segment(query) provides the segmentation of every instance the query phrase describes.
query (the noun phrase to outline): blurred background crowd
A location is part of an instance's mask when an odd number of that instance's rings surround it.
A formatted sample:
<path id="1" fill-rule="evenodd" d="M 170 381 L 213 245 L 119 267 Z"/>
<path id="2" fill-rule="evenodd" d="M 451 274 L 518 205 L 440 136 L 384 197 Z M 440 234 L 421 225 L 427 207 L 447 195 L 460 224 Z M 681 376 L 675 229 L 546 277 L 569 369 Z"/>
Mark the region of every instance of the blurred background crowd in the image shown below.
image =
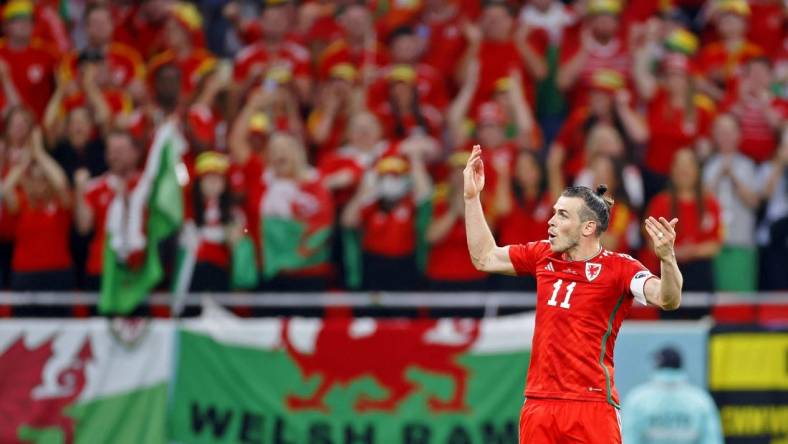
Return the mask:
<path id="1" fill-rule="evenodd" d="M 679 217 L 676 255 L 689 291 L 788 290 L 788 36 L 786 24 L 788 4 L 777 0 L 534 0 L 518 1 L 428 0 L 200 1 L 14 0 L 3 3 L 0 49 L 0 105 L 2 109 L 0 243 L 2 287 L 20 291 L 98 289 L 105 253 L 105 229 L 109 202 L 134 190 L 155 128 L 166 119 L 176 119 L 188 145 L 177 168 L 186 206 L 183 230 L 162 249 L 171 278 L 178 246 L 186 237 L 199 244 L 191 290 L 322 291 L 336 289 L 401 290 L 533 290 L 534 280 L 487 276 L 475 270 L 468 257 L 463 222 L 462 171 L 473 144 L 482 145 L 487 179 L 482 202 L 499 245 L 544 239 L 553 203 L 565 186 L 607 184 L 616 203 L 603 242 L 608 249 L 631 254 L 658 273 L 659 265 L 639 225 L 644 216 Z"/>

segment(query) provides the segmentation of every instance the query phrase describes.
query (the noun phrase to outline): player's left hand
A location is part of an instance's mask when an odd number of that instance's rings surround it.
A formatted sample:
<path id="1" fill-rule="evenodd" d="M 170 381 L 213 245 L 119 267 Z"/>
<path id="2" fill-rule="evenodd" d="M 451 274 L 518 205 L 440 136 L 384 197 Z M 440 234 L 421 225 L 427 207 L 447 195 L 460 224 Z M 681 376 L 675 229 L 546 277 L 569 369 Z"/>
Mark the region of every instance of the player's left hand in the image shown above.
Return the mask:
<path id="1" fill-rule="evenodd" d="M 645 221 L 644 226 L 651 238 L 655 254 L 662 260 L 668 260 L 675 257 L 674 250 L 674 244 L 676 236 L 675 227 L 679 219 L 674 218 L 670 221 L 661 216 L 658 220 L 653 217 L 648 217 Z"/>

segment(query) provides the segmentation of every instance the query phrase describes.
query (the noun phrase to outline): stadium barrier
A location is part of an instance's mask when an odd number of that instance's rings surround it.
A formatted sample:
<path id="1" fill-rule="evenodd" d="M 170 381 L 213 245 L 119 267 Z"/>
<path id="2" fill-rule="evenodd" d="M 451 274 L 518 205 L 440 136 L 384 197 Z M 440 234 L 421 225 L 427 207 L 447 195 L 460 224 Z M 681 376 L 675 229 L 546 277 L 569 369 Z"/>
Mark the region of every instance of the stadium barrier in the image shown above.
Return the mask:
<path id="1" fill-rule="evenodd" d="M 336 292 L 314 293 L 264 293 L 228 293 L 188 294 L 183 301 L 174 301 L 171 295 L 162 293 L 153 294 L 144 305 L 153 317 L 175 317 L 171 309 L 172 305 L 182 305 L 187 316 L 198 315 L 204 297 L 209 297 L 220 305 L 242 315 L 257 313 L 270 316 L 284 314 L 308 316 L 322 316 L 326 310 L 338 308 L 353 308 L 355 313 L 378 315 L 390 314 L 423 316 L 435 313 L 442 315 L 489 316 L 534 309 L 536 302 L 535 293 L 497 292 L 468 292 L 450 293 L 428 292 Z M 682 295 L 682 312 L 706 314 L 711 313 L 721 322 L 754 323 L 788 322 L 788 292 L 756 293 L 686 293 Z M 94 314 L 99 295 L 95 293 L 76 292 L 72 293 L 26 293 L 0 292 L 0 317 L 12 317 L 26 310 L 35 314 L 85 317 Z M 659 319 L 659 312 L 655 309 L 634 304 L 631 319 Z"/>
<path id="2" fill-rule="evenodd" d="M 535 321 L 531 312 L 478 319 L 440 318 L 400 319 L 350 318 L 239 318 L 210 298 L 204 298 L 200 317 L 185 319 L 103 318 L 75 319 L 11 319 L 0 322 L 0 435 L 0 442 L 135 443 L 193 442 L 306 444 L 351 443 L 516 443 L 518 417 Z M 788 359 L 788 331 L 720 327 L 707 319 L 696 321 L 633 321 L 623 324 L 616 348 L 616 382 L 622 396 L 649 376 L 654 352 L 667 344 L 681 349 L 691 382 L 711 389 L 722 408 L 723 424 L 730 443 L 768 443 L 785 436 L 784 412 L 788 410 L 784 370 Z"/>

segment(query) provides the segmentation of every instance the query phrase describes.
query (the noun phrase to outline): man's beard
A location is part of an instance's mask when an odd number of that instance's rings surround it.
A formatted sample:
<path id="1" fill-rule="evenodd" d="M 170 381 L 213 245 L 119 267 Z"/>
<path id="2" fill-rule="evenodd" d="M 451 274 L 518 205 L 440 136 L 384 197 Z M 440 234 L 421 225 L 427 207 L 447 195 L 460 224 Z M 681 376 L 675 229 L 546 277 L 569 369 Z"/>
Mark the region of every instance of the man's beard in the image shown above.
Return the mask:
<path id="1" fill-rule="evenodd" d="M 574 248 L 579 244 L 579 236 L 569 237 L 568 235 L 567 238 L 565 246 L 557 245 L 553 246 L 553 251 L 559 253 L 565 253 Z"/>

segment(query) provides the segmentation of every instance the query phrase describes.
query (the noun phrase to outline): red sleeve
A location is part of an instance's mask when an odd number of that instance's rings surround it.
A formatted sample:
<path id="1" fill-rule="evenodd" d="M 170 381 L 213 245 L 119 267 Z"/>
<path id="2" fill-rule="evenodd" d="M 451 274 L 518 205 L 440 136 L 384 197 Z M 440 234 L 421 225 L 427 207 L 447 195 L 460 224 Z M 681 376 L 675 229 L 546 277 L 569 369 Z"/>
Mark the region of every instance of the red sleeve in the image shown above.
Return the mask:
<path id="1" fill-rule="evenodd" d="M 515 271 L 518 276 L 523 275 L 534 275 L 537 262 L 545 253 L 545 247 L 547 244 L 543 241 L 537 242 L 530 242 L 525 245 L 519 244 L 509 246 L 509 256 Z"/>

